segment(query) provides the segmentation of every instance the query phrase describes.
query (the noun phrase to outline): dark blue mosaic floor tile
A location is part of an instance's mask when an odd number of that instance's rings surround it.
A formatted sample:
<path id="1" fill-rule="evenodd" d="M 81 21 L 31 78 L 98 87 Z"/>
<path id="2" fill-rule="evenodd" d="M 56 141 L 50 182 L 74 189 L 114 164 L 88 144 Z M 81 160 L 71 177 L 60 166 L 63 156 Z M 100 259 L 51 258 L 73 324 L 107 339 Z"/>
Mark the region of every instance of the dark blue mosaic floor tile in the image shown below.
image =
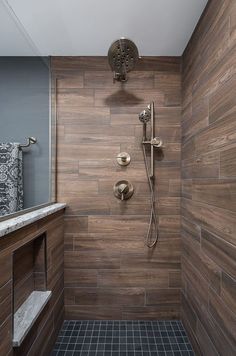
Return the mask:
<path id="1" fill-rule="evenodd" d="M 181 321 L 72 321 L 66 320 L 63 324 L 52 352 L 50 356 L 195 356 Z"/>

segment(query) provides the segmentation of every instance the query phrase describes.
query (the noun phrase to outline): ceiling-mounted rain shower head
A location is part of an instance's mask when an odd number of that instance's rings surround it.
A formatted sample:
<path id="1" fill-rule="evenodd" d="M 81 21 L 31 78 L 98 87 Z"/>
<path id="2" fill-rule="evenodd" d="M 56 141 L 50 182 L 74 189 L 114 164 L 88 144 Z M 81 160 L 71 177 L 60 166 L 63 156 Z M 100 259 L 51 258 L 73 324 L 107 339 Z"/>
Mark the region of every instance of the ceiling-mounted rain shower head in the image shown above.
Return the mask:
<path id="1" fill-rule="evenodd" d="M 144 124 L 145 124 L 150 121 L 151 117 L 151 111 L 149 108 L 144 110 L 139 114 L 139 120 Z"/>
<path id="2" fill-rule="evenodd" d="M 134 69 L 136 63 L 139 58 L 139 55 L 137 47 L 131 40 L 124 38 L 120 38 L 111 44 L 108 53 L 108 60 L 111 68 L 114 73 L 114 80 L 121 81 L 127 81 L 127 73 Z"/>

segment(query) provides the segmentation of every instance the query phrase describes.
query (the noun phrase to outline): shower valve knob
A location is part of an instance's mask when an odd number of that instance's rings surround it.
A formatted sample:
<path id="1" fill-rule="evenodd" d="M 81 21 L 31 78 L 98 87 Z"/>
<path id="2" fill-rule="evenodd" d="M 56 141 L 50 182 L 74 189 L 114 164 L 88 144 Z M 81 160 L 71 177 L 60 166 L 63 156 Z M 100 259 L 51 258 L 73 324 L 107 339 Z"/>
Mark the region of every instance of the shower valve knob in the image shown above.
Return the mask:
<path id="1" fill-rule="evenodd" d="M 133 195 L 134 191 L 133 185 L 130 182 L 125 180 L 120 180 L 122 181 L 118 181 L 114 186 L 113 191 L 114 189 L 114 194 L 116 197 L 117 198 L 123 201 L 126 200 L 128 200 Z"/>
<path id="2" fill-rule="evenodd" d="M 122 152 L 118 154 L 117 157 L 117 163 L 122 166 L 126 166 L 129 165 L 129 164 L 131 160 L 131 158 L 129 154 L 125 152 Z"/>

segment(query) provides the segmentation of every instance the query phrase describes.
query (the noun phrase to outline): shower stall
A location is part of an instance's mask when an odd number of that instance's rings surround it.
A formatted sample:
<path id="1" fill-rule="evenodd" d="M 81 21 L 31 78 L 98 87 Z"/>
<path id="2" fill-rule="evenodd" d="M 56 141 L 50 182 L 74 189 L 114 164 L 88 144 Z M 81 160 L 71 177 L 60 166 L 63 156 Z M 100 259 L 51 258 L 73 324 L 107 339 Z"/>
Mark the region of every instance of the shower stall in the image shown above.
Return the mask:
<path id="1" fill-rule="evenodd" d="M 114 6 L 107 0 L 91 5 L 89 1 L 74 1 L 71 8 L 63 0 L 59 4 L 39 2 L 4 0 L 0 4 L 8 7 L 20 29 L 18 14 L 46 54 L 53 53 L 51 57 L 41 57 L 14 43 L 14 52 L 6 52 L 5 43 L 0 37 L 0 52 L 4 50 L 4 55 L 0 57 L 0 213 L 6 203 L 18 211 L 0 218 L 0 356 L 235 356 L 236 344 L 236 239 L 236 206 L 235 202 L 236 176 L 235 63 L 236 1 L 209 1 L 194 32 L 188 26 L 194 26 L 206 0 L 188 1 L 152 1 L 151 11 L 146 11 L 146 3 L 138 2 L 131 8 L 131 2 L 122 0 Z M 30 15 L 44 11 L 43 26 Z M 50 33 L 59 36 L 46 36 L 47 46 L 41 36 Z M 132 38 L 121 37 L 109 44 L 122 33 Z M 21 34 L 28 38 L 23 27 Z M 83 14 L 78 22 L 77 13 Z M 0 28 L 6 23 L 0 20 Z"/>
<path id="2" fill-rule="evenodd" d="M 70 66 L 70 59 L 52 58 L 52 69 L 55 74 L 60 67 L 60 73 L 57 77 L 57 122 L 58 128 L 57 171 L 57 198 L 59 202 L 67 201 L 68 209 L 65 218 L 65 319 L 110 319 L 114 320 L 141 319 L 175 319 L 180 317 L 180 150 L 181 100 L 181 58 L 170 58 L 167 71 L 165 58 L 148 59 L 137 56 L 136 66 L 126 73 L 124 67 L 112 67 L 117 78 L 127 75 L 125 80 L 113 80 L 107 58 L 98 59 L 98 67 L 94 57 L 84 59 L 79 57 L 73 59 L 73 73 L 67 70 Z M 119 54 L 125 56 L 128 45 L 123 38 L 122 42 L 117 40 L 114 52 L 110 49 L 108 59 L 115 61 Z M 172 80 L 177 84 L 169 91 L 169 84 Z M 129 64 L 129 56 L 123 64 Z M 83 76 L 83 88 L 79 79 Z M 119 45 L 121 52 L 115 53 Z"/>

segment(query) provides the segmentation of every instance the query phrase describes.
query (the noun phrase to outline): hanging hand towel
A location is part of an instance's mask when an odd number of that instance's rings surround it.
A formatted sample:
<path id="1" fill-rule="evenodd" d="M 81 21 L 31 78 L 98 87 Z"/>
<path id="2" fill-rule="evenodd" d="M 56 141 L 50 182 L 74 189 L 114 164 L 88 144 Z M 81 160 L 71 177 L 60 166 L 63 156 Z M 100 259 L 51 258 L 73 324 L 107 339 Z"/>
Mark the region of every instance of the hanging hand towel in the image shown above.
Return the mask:
<path id="1" fill-rule="evenodd" d="M 0 216 L 1 216 L 13 213 L 23 209 L 23 171 L 22 156 L 22 152 L 20 148 L 20 144 L 16 143 L 0 143 Z"/>

